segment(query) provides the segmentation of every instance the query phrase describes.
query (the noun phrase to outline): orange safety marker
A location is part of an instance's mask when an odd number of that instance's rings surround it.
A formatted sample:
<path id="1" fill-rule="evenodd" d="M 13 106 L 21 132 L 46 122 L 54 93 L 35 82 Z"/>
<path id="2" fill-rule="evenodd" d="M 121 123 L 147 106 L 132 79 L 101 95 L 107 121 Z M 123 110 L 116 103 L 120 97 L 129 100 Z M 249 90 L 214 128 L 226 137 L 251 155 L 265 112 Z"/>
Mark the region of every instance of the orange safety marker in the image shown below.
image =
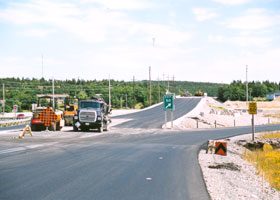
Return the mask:
<path id="1" fill-rule="evenodd" d="M 215 154 L 226 156 L 227 154 L 227 143 L 225 142 L 221 142 L 217 141 L 215 145 Z"/>
<path id="2" fill-rule="evenodd" d="M 52 109 L 48 107 L 39 114 L 39 119 L 43 122 L 46 127 L 49 127 L 53 122 L 57 120 L 57 116 Z"/>
<path id="3" fill-rule="evenodd" d="M 26 131 L 28 131 L 28 133 L 32 136 L 33 136 L 31 130 L 30 126 L 28 125 L 27 124 L 24 130 L 18 137 L 13 137 L 15 138 L 22 139 L 25 135 Z"/>

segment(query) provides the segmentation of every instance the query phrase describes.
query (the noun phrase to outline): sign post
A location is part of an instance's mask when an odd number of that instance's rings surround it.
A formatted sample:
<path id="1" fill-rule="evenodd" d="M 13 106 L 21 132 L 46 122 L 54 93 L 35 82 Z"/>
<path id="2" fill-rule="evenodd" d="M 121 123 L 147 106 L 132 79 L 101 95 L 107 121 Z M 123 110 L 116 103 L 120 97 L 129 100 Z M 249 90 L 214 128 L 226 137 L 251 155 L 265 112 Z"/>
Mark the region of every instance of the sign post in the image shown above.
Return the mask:
<path id="1" fill-rule="evenodd" d="M 252 114 L 252 140 L 254 141 L 255 128 L 254 121 L 254 115 L 257 114 L 257 103 L 255 102 L 250 102 L 249 105 L 249 114 Z"/>
<path id="2" fill-rule="evenodd" d="M 11 110 L 15 113 L 15 117 L 16 119 L 16 114 L 18 111 L 18 105 L 13 105 L 13 110 Z"/>
<path id="3" fill-rule="evenodd" d="M 174 95 L 172 95 L 166 94 L 165 96 L 164 94 L 163 103 L 164 108 L 163 108 L 165 112 L 165 126 L 166 128 L 167 118 L 167 111 L 170 110 L 171 110 L 171 128 L 173 128 L 173 111 L 175 110 L 174 101 Z"/>
<path id="4" fill-rule="evenodd" d="M 18 105 L 13 105 L 13 112 L 17 112 L 18 110 Z"/>

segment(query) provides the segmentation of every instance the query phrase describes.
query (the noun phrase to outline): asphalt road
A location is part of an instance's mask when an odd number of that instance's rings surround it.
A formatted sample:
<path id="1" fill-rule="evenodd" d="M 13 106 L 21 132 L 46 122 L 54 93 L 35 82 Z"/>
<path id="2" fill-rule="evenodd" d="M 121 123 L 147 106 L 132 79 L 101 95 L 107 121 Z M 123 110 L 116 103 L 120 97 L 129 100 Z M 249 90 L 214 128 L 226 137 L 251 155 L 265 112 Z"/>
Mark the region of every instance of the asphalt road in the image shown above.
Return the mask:
<path id="1" fill-rule="evenodd" d="M 116 118 L 120 118 L 133 119 L 129 121 L 121 124 L 116 127 L 123 128 L 143 128 L 147 129 L 156 128 L 161 128 L 164 123 L 164 114 L 163 105 L 161 104 L 159 105 L 154 107 L 150 109 L 139 112 L 129 114 L 120 116 L 113 117 L 113 119 Z M 201 98 L 176 98 L 178 99 L 174 99 L 175 111 L 173 112 L 174 114 L 174 120 L 185 115 L 185 114 L 189 112 L 200 102 Z M 171 116 L 170 112 L 172 111 L 167 111 L 167 121 L 171 121 L 170 116 Z"/>
<path id="2" fill-rule="evenodd" d="M 35 199 L 52 200 L 61 199 L 128 200 L 140 200 L 144 199 L 151 200 L 205 200 L 209 199 L 197 159 L 197 155 L 201 147 L 210 139 L 217 139 L 251 132 L 251 127 L 242 127 L 240 128 L 227 128 L 203 130 L 181 131 L 151 130 L 143 129 L 139 131 L 131 129 L 116 129 L 102 134 L 95 132 L 86 133 L 82 132 L 48 132 L 33 133 L 34 137 L 27 137 L 22 140 L 11 139 L 11 135 L 0 135 L 0 200 L 26 199 L 31 200 Z M 256 132 L 280 129 L 280 125 L 256 126 Z"/>
<path id="3" fill-rule="evenodd" d="M 28 124 L 29 124 L 29 122 L 24 124 L 12 126 L 2 127 L 0 127 L 0 131 L 9 130 L 11 130 L 23 128 Z"/>

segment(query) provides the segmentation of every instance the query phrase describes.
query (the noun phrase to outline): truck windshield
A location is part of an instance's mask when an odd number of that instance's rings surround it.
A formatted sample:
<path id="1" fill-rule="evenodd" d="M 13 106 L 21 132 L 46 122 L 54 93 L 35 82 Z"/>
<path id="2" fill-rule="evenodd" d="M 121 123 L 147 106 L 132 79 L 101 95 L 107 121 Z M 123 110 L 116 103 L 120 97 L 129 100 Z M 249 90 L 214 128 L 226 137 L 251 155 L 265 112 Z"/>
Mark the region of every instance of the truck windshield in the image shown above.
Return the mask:
<path id="1" fill-rule="evenodd" d="M 80 108 L 100 108 L 100 104 L 96 102 L 81 102 L 80 104 Z"/>

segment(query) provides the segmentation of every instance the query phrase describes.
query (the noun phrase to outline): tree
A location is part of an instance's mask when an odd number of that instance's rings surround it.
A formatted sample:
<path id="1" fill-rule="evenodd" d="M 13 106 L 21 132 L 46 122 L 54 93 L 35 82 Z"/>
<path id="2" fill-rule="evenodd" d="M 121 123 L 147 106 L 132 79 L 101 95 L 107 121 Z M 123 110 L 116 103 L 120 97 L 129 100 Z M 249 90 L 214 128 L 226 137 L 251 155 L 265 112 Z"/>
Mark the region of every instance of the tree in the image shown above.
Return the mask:
<path id="1" fill-rule="evenodd" d="M 87 99 L 88 97 L 86 92 L 82 90 L 82 91 L 79 92 L 77 96 L 79 99 Z"/>

